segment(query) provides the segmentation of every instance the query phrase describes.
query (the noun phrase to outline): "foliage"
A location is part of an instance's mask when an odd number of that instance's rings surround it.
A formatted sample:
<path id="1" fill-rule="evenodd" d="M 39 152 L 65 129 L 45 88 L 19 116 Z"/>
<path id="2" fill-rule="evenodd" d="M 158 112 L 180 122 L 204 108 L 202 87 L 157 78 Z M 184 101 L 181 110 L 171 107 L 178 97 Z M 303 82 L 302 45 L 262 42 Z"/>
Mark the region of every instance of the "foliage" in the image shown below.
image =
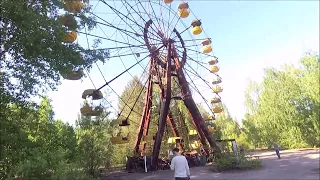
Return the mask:
<path id="1" fill-rule="evenodd" d="M 261 167 L 261 161 L 256 159 L 252 160 L 250 160 L 246 157 L 249 157 L 244 155 L 239 155 L 235 153 L 231 153 L 227 152 L 225 153 L 220 153 L 215 155 L 214 160 L 214 170 L 217 171 L 221 171 L 239 169 L 250 169 L 257 168 Z"/>
<path id="2" fill-rule="evenodd" d="M 44 98 L 37 108 L 30 107 L 24 108 L 13 105 L 10 106 L 7 112 L 10 116 L 7 117 L 7 121 L 1 121 L 1 148 L 1 157 L 0 161 L 1 167 L 1 174 L 2 178 L 7 177 L 22 176 L 28 179 L 36 178 L 39 179 L 47 179 L 53 176 L 53 172 L 57 172 L 61 167 L 62 163 L 68 163 L 74 159 L 76 151 L 75 150 L 76 141 L 73 129 L 68 124 L 64 124 L 60 121 L 53 121 L 53 111 L 49 99 Z"/>
<path id="3" fill-rule="evenodd" d="M 297 148 L 319 146 L 320 138 L 319 109 L 320 105 L 319 82 L 319 58 L 317 54 L 312 53 L 308 53 L 300 59 L 301 67 L 295 67 L 291 65 L 286 65 L 280 70 L 269 68 L 265 70 L 265 76 L 262 83 L 251 82 L 246 93 L 246 104 L 248 111 L 243 122 L 243 138 L 245 138 L 248 146 L 252 148 L 261 147 L 271 147 L 273 142 L 277 142 L 283 148 Z"/>
<path id="4" fill-rule="evenodd" d="M 80 167 L 84 169 L 87 174 L 91 175 L 91 177 L 97 177 L 99 168 L 104 166 L 109 158 L 113 153 L 113 148 L 110 143 L 111 131 L 110 120 L 106 117 L 108 117 L 108 112 L 106 112 L 100 116 L 96 118 L 88 117 L 81 116 L 77 121 L 76 134 L 78 138 L 78 144 L 77 148 L 78 152 L 78 161 L 81 165 Z"/>
<path id="5" fill-rule="evenodd" d="M 237 121 L 234 120 L 229 113 L 227 108 L 224 104 L 223 107 L 224 111 L 217 116 L 216 120 L 214 120 L 214 123 L 215 131 L 213 134 L 214 138 L 217 139 L 234 139 L 238 137 L 240 133 L 240 127 Z"/>
<path id="6" fill-rule="evenodd" d="M 0 3 L 1 10 L 0 29 L 0 40 L 2 44 L 0 47 L 1 69 L 1 77 L 3 82 L 2 87 L 15 101 L 25 101 L 33 95 L 38 95 L 46 86 L 54 89 L 60 79 L 60 73 L 67 73 L 74 69 L 86 67 L 90 69 L 91 64 L 99 60 L 104 62 L 110 52 L 103 50 L 91 50 L 85 49 L 76 43 L 70 44 L 62 43 L 68 30 L 56 19 L 60 16 L 63 0 L 52 0 L 34 1 L 28 0 L 24 1 L 18 0 L 2 0 Z M 81 13 L 77 13 L 78 31 L 87 26 L 91 29 L 95 26 L 94 18 L 86 16 L 86 12 L 90 11 L 90 7 L 86 6 Z"/>

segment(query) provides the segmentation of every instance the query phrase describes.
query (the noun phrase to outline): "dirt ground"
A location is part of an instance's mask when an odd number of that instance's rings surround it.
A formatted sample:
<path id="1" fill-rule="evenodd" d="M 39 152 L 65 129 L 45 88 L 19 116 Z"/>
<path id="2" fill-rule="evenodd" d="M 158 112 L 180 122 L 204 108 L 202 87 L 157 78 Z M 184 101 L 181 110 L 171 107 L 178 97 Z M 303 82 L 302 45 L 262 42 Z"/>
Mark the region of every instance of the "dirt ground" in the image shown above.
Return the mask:
<path id="1" fill-rule="evenodd" d="M 207 180 L 218 179 L 285 179 L 300 179 L 298 180 L 307 179 L 313 179 L 317 180 L 320 179 L 319 174 L 319 149 L 303 149 L 299 150 L 294 150 L 280 151 L 281 159 L 278 159 L 275 152 L 269 151 L 254 153 L 254 155 L 260 156 L 263 166 L 262 168 L 254 170 L 238 171 L 217 173 L 212 171 L 212 167 L 208 166 L 204 167 L 195 167 L 190 169 L 191 173 L 191 179 Z M 157 179 L 173 180 L 173 172 L 169 170 L 161 171 L 146 173 L 128 173 L 120 175 L 110 179 L 125 180 L 159 180 Z"/>

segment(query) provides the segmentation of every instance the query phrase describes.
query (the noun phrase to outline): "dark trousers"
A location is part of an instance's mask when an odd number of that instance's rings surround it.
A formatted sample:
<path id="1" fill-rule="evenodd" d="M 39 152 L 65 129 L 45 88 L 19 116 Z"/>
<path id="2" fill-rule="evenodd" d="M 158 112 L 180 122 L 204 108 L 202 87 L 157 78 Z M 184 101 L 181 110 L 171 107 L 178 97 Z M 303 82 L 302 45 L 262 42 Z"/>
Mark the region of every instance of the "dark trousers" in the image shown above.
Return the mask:
<path id="1" fill-rule="evenodd" d="M 280 154 L 279 150 L 276 150 L 276 153 L 279 159 L 280 159 Z"/>
<path id="2" fill-rule="evenodd" d="M 188 180 L 188 177 L 175 177 L 175 180 Z"/>

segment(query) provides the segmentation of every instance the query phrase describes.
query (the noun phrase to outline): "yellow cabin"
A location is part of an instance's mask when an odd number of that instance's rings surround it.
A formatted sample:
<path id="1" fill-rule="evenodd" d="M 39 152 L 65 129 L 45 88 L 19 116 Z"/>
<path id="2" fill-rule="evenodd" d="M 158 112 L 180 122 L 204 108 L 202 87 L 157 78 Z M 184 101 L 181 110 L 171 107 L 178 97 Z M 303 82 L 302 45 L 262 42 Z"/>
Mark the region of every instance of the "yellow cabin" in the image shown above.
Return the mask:
<path id="1" fill-rule="evenodd" d="M 200 145 L 198 141 L 193 141 L 195 142 L 190 144 L 191 148 L 196 149 L 200 147 Z"/>
<path id="2" fill-rule="evenodd" d="M 112 144 L 124 144 L 129 143 L 129 136 L 124 136 L 126 137 L 119 135 L 121 136 L 111 137 L 110 140 Z"/>
<path id="3" fill-rule="evenodd" d="M 217 86 L 213 88 L 213 91 L 216 93 L 220 93 L 224 90 L 219 86 Z"/>
<path id="4" fill-rule="evenodd" d="M 212 83 L 214 85 L 221 83 L 223 81 L 219 78 L 217 78 L 213 80 Z"/>
<path id="5" fill-rule="evenodd" d="M 214 132 L 214 127 L 208 127 L 209 132 L 212 133 Z"/>
<path id="6" fill-rule="evenodd" d="M 73 43 L 77 38 L 77 33 L 73 31 L 69 33 L 68 33 L 65 38 L 64 42 L 67 43 Z"/>
<path id="7" fill-rule="evenodd" d="M 202 51 L 204 53 L 208 53 L 212 52 L 212 47 L 209 45 L 205 45 L 207 46 L 203 46 Z"/>
<path id="8" fill-rule="evenodd" d="M 184 18 L 188 17 L 190 13 L 191 12 L 187 9 L 179 9 L 178 12 L 179 17 Z"/>
<path id="9" fill-rule="evenodd" d="M 220 103 L 221 101 L 221 99 L 217 97 L 215 97 L 211 99 L 211 103 Z"/>
<path id="10" fill-rule="evenodd" d="M 215 113 L 220 113 L 224 110 L 220 107 L 215 107 L 211 109 L 213 110 L 212 111 Z"/>
<path id="11" fill-rule="evenodd" d="M 189 135 L 197 135 L 197 131 L 195 130 L 190 130 L 189 133 Z"/>
<path id="12" fill-rule="evenodd" d="M 168 143 L 169 144 L 173 144 L 177 142 L 178 139 L 178 141 L 182 139 L 181 137 L 172 137 L 168 138 L 167 144 Z"/>
<path id="13" fill-rule="evenodd" d="M 181 2 L 180 4 L 179 2 L 178 9 L 188 9 L 189 7 L 188 3 L 184 2 Z"/>
<path id="14" fill-rule="evenodd" d="M 91 96 L 92 98 L 92 100 L 98 100 L 103 98 L 103 95 L 101 91 L 100 90 L 92 89 L 89 89 L 85 90 L 82 94 L 82 98 L 85 99 L 86 99 L 86 98 Z"/>
<path id="15" fill-rule="evenodd" d="M 216 58 L 211 58 L 208 62 L 209 65 L 214 65 L 218 63 L 218 59 Z"/>
<path id="16" fill-rule="evenodd" d="M 94 109 L 88 105 L 83 106 L 80 110 L 81 114 L 85 116 L 100 116 L 102 114 L 103 110 L 104 109 L 100 106 L 95 107 Z"/>
<path id="17" fill-rule="evenodd" d="M 81 10 L 83 6 L 83 4 L 81 0 L 66 0 L 65 2 L 64 0 L 64 4 L 63 6 L 65 10 L 73 13 L 79 13 Z"/>
<path id="18" fill-rule="evenodd" d="M 71 73 L 64 75 L 62 75 L 63 78 L 69 80 L 80 80 L 84 75 L 84 73 L 82 69 L 76 71 L 72 71 Z"/>
<path id="19" fill-rule="evenodd" d="M 210 38 L 206 38 L 208 39 L 205 39 L 201 42 L 203 46 L 210 45 L 212 42 Z"/>
<path id="20" fill-rule="evenodd" d="M 130 124 L 129 120 L 127 119 L 123 119 L 125 120 L 119 120 L 120 122 L 119 121 L 119 126 L 129 126 Z"/>
<path id="21" fill-rule="evenodd" d="M 210 70 L 210 72 L 215 73 L 219 71 L 219 67 L 217 66 L 212 66 Z"/>
<path id="22" fill-rule="evenodd" d="M 173 0 L 163 0 L 164 3 L 168 4 L 173 2 Z"/>
<path id="23" fill-rule="evenodd" d="M 212 121 L 216 119 L 211 115 L 208 116 L 208 117 L 203 120 L 208 121 Z"/>
<path id="24" fill-rule="evenodd" d="M 195 36 L 196 35 L 200 34 L 202 31 L 201 25 L 201 21 L 199 20 L 193 20 L 191 24 L 192 27 L 193 25 L 192 32 Z"/>
<path id="25" fill-rule="evenodd" d="M 192 28 L 192 34 L 197 35 L 198 35 L 202 32 L 202 28 L 200 26 L 196 26 Z"/>
<path id="26" fill-rule="evenodd" d="M 61 24 L 67 27 L 71 30 L 75 30 L 77 27 L 77 22 L 73 15 L 71 14 L 66 14 L 64 15 L 63 15 L 59 17 L 59 22 L 60 20 Z"/>

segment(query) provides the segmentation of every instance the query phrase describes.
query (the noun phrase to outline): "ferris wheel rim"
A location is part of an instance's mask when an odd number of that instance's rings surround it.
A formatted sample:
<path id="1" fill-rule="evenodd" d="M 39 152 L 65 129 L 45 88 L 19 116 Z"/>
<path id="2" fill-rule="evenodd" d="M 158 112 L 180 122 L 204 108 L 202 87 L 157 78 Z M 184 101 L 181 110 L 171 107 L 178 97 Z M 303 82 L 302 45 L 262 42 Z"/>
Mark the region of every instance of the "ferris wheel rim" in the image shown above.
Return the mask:
<path id="1" fill-rule="evenodd" d="M 193 37 L 191 40 L 194 41 L 195 41 Z M 177 17 L 177 14 L 174 15 Z M 133 55 L 133 54 L 134 53 L 130 54 Z M 170 7 L 171 7 L 171 6 L 170 5 Z M 172 8 L 171 9 L 172 11 Z M 189 33 L 190 35 L 190 32 Z M 192 37 L 192 36 L 191 35 L 191 37 Z M 100 89 L 100 88 L 99 87 L 99 89 Z"/>

